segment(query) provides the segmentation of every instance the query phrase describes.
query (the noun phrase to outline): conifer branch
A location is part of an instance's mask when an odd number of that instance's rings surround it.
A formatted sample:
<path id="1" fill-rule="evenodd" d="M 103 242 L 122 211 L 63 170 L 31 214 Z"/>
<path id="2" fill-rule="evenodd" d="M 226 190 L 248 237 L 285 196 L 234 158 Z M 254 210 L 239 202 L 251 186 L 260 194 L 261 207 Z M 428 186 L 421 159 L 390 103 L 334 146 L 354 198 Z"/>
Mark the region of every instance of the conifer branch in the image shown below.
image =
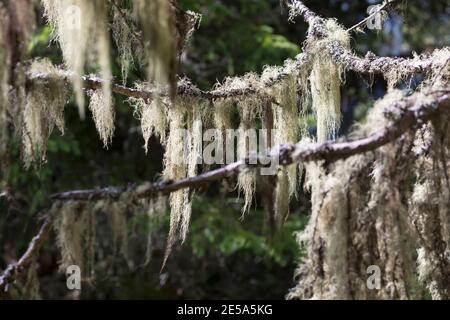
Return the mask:
<path id="1" fill-rule="evenodd" d="M 284 166 L 299 162 L 322 161 L 329 163 L 356 155 L 375 150 L 380 147 L 396 140 L 404 133 L 417 127 L 443 112 L 448 112 L 450 108 L 450 89 L 432 92 L 426 97 L 415 94 L 401 101 L 395 102 L 395 110 L 402 110 L 399 118 L 388 126 L 373 133 L 365 138 L 353 141 L 341 142 L 327 142 L 320 144 L 314 144 L 307 147 L 301 144 L 293 145 L 283 145 L 270 156 L 279 158 L 279 163 Z M 217 169 L 195 176 L 176 181 L 167 181 L 155 183 L 148 183 L 134 187 L 110 187 L 102 189 L 81 190 L 71 191 L 55 194 L 50 197 L 54 200 L 66 201 L 71 200 L 84 201 L 106 199 L 118 200 L 124 192 L 131 192 L 138 198 L 146 198 L 164 195 L 186 188 L 197 189 L 215 181 L 219 181 L 229 177 L 238 175 L 242 170 L 263 167 L 262 163 L 268 163 L 261 158 L 247 158 Z"/>
<path id="2" fill-rule="evenodd" d="M 375 74 L 380 74 L 384 75 L 393 70 L 401 70 L 403 74 L 409 75 L 421 73 L 429 71 L 433 65 L 433 61 L 431 57 L 422 57 L 411 59 L 392 57 L 379 57 L 370 52 L 363 58 L 359 57 L 345 48 L 339 43 L 334 41 L 327 46 L 333 59 L 339 64 L 343 65 L 347 69 L 358 73 Z M 270 88 L 280 82 L 295 70 L 301 70 L 304 65 L 308 62 L 308 53 L 304 52 L 295 57 L 293 65 L 283 67 L 270 78 L 266 79 L 260 83 L 258 88 L 254 84 L 244 80 L 244 86 L 238 89 L 234 88 L 224 88 L 219 86 L 215 89 L 207 90 L 201 90 L 187 80 L 177 87 L 177 95 L 185 97 L 191 97 L 212 100 L 226 98 L 233 98 L 255 94 L 265 95 L 264 89 Z M 307 7 L 300 0 L 283 0 L 290 9 L 290 20 L 300 15 L 310 26 L 310 35 L 319 38 L 323 38 L 327 36 L 327 31 L 325 27 L 325 20 Z M 113 83 L 112 86 L 112 91 L 117 94 L 124 96 L 151 101 L 156 95 L 161 96 L 168 96 L 169 92 L 168 87 L 161 92 L 155 89 L 136 89 Z M 85 90 L 97 90 L 102 88 L 103 80 L 95 75 L 86 75 L 82 77 Z M 46 80 L 49 75 L 43 74 L 32 74 L 28 76 L 28 81 L 37 80 Z M 63 74 L 68 80 L 75 75 L 67 71 Z"/>
<path id="3" fill-rule="evenodd" d="M 298 54 L 290 66 L 282 68 L 269 78 L 265 79 L 256 85 L 250 82 L 246 82 L 241 88 L 223 88 L 219 86 L 215 89 L 207 90 L 201 90 L 188 81 L 184 81 L 177 87 L 177 95 L 185 97 L 190 97 L 199 98 L 207 100 L 211 100 L 227 98 L 234 98 L 254 94 L 267 95 L 264 90 L 272 87 L 287 77 L 295 70 L 300 70 L 307 61 L 307 54 Z M 126 86 L 113 83 L 111 88 L 114 93 L 127 97 L 142 99 L 146 101 L 150 101 L 156 96 L 168 96 L 168 87 L 162 91 L 154 89 L 141 89 L 131 88 Z M 102 88 L 104 80 L 97 76 L 93 75 L 86 75 L 82 77 L 85 90 L 98 90 Z M 37 74 L 27 74 L 27 82 L 38 81 L 46 81 L 49 75 L 42 73 Z M 63 76 L 68 80 L 75 75 L 64 70 Z"/>
<path id="4" fill-rule="evenodd" d="M 400 70 L 405 74 L 413 74 L 427 72 L 432 68 L 433 62 L 431 57 L 408 59 L 402 58 L 378 57 L 370 52 L 363 58 L 357 56 L 337 42 L 331 42 L 328 46 L 331 56 L 337 63 L 342 65 L 349 70 L 359 73 L 378 74 L 385 74 L 393 70 Z M 272 87 L 284 79 L 295 70 L 300 70 L 308 61 L 308 54 L 304 52 L 295 57 L 293 65 L 282 68 L 270 78 L 260 82 L 259 87 L 255 87 L 254 83 L 246 82 L 244 86 L 238 89 L 218 87 L 210 90 L 200 90 L 188 80 L 177 87 L 177 93 L 179 96 L 199 98 L 210 100 L 225 98 L 230 98 L 256 94 L 264 94 L 263 90 Z M 290 9 L 290 20 L 301 15 L 310 26 L 310 34 L 319 38 L 323 38 L 327 36 L 327 31 L 325 27 L 325 20 L 307 7 L 300 0 L 284 0 Z M 120 95 L 150 101 L 157 95 L 162 96 L 167 96 L 169 92 L 168 87 L 161 92 L 154 89 L 136 89 L 113 83 L 112 88 L 113 92 Z M 97 90 L 102 88 L 103 80 L 95 75 L 86 75 L 82 77 L 85 90 Z M 45 81 L 49 75 L 42 74 L 29 74 L 27 79 L 28 81 L 39 80 Z M 65 71 L 64 75 L 68 80 L 75 75 L 69 72 Z"/>
<path id="5" fill-rule="evenodd" d="M 384 75 L 393 70 L 400 70 L 404 74 L 409 75 L 421 73 L 431 70 L 433 62 L 432 58 L 428 57 L 407 58 L 391 57 L 379 57 L 369 51 L 364 58 L 359 57 L 344 47 L 339 43 L 334 41 L 328 45 L 328 49 L 332 57 L 336 63 L 343 65 L 347 69 L 359 73 L 376 74 L 380 74 Z M 298 0 L 284 0 L 290 9 L 290 19 L 300 16 L 310 25 L 310 34 L 318 38 L 322 38 L 326 37 L 328 32 L 325 27 L 325 20 L 303 4 L 303 2 Z M 394 1 L 388 1 L 389 5 Z"/>
<path id="6" fill-rule="evenodd" d="M 298 162 L 318 161 L 323 160 L 329 162 L 345 159 L 354 155 L 372 151 L 395 140 L 408 131 L 416 129 L 428 121 L 438 116 L 444 112 L 450 112 L 450 88 L 445 90 L 439 90 L 431 92 L 425 98 L 418 93 L 395 103 L 395 107 L 402 111 L 397 120 L 387 127 L 377 131 L 365 138 L 347 142 L 328 142 L 307 147 L 300 145 L 288 145 L 280 147 L 279 154 L 280 164 L 284 166 Z M 162 194 L 168 194 L 184 188 L 194 189 L 225 178 L 236 175 L 242 170 L 249 167 L 259 167 L 259 164 L 255 165 L 246 164 L 246 160 L 242 160 L 216 170 L 210 171 L 192 178 L 188 178 L 177 181 L 169 181 L 157 183 L 148 183 L 131 189 L 127 187 L 113 187 L 101 189 L 71 191 L 53 195 L 52 199 L 56 201 L 74 200 L 83 201 L 105 199 L 117 199 L 126 192 L 135 191 L 137 198 L 153 197 Z M 26 252 L 16 263 L 9 265 L 0 277 L 0 296 L 8 295 L 8 285 L 13 282 L 19 274 L 31 264 L 34 258 L 38 253 L 49 234 L 53 223 L 53 215 L 49 215 L 41 227 L 37 235 L 31 241 Z"/>
<path id="7" fill-rule="evenodd" d="M 380 14 L 385 10 L 389 8 L 393 3 L 397 1 L 398 0 L 385 0 L 376 10 L 367 17 L 358 23 L 348 29 L 347 31 L 350 32 L 352 31 L 360 28 L 365 24 L 371 19 L 375 17 L 376 15 Z"/>
<path id="8" fill-rule="evenodd" d="M 400 70 L 403 74 L 408 75 L 418 74 L 430 71 L 433 66 L 433 60 L 431 57 L 423 58 L 413 58 L 387 57 L 379 57 L 369 51 L 364 58 L 359 57 L 355 55 L 348 50 L 342 47 L 339 43 L 334 41 L 329 43 L 327 47 L 332 57 L 337 63 L 342 65 L 347 69 L 358 73 L 369 74 L 378 74 L 385 75 L 394 70 Z"/>
<path id="9" fill-rule="evenodd" d="M 14 282 L 18 275 L 30 266 L 33 261 L 38 254 L 45 241 L 49 234 L 52 228 L 53 220 L 53 215 L 48 215 L 44 222 L 40 228 L 38 233 L 31 241 L 26 251 L 17 262 L 10 264 L 0 276 L 0 297 L 4 296 L 4 295 L 8 296 L 9 289 L 9 285 Z"/>

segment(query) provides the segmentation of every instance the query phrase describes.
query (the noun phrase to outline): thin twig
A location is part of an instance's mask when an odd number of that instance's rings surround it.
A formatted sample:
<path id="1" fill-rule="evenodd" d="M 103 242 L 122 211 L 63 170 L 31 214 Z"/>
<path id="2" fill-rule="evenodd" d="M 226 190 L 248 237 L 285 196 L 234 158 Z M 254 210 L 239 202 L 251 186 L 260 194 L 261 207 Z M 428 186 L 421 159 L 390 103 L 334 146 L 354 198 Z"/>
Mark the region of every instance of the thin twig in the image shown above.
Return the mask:
<path id="1" fill-rule="evenodd" d="M 356 29 L 365 24 L 371 19 L 382 12 L 385 9 L 392 4 L 398 0 L 386 0 L 388 1 L 384 1 L 382 5 L 376 10 L 366 18 L 358 23 L 347 30 L 347 32 L 350 32 Z"/>
<path id="2" fill-rule="evenodd" d="M 53 222 L 53 215 L 49 214 L 42 225 L 39 230 L 38 234 L 33 238 L 28 247 L 26 251 L 18 261 L 8 266 L 5 271 L 1 274 L 0 279 L 0 297 L 3 295 L 8 294 L 10 284 L 13 283 L 17 276 L 19 274 L 28 267 L 32 263 L 35 256 L 36 256 L 43 245 L 47 237 L 51 230 Z"/>

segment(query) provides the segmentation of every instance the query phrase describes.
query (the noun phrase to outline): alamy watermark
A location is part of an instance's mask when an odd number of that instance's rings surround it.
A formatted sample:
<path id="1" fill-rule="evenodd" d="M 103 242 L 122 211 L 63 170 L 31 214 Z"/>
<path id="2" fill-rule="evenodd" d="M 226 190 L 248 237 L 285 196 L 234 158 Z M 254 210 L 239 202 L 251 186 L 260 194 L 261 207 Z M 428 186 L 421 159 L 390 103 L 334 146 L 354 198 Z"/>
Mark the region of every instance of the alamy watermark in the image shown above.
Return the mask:
<path id="1" fill-rule="evenodd" d="M 66 285 L 68 290 L 81 290 L 81 269 L 79 266 L 75 265 L 71 265 L 66 268 Z"/>
<path id="2" fill-rule="evenodd" d="M 386 11 L 382 10 L 382 5 L 372 5 L 367 8 L 367 13 L 369 17 L 366 22 L 366 25 L 368 29 L 373 30 L 381 30 L 383 27 L 386 15 Z"/>
<path id="3" fill-rule="evenodd" d="M 381 270 L 379 266 L 376 265 L 372 265 L 368 267 L 366 271 L 369 276 L 368 277 L 366 283 L 368 289 L 371 290 L 380 290 L 381 288 Z"/>

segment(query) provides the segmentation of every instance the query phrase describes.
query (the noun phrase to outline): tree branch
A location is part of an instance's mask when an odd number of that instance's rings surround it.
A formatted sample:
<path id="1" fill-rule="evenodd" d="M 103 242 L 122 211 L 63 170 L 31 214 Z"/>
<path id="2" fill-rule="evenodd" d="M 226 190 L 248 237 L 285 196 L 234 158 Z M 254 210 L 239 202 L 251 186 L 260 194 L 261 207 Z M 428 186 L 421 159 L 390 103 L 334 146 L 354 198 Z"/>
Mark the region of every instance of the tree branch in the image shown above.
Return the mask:
<path id="1" fill-rule="evenodd" d="M 278 153 L 271 155 L 279 157 L 280 164 L 285 166 L 293 163 L 324 160 L 330 162 L 348 158 L 354 155 L 372 151 L 397 139 L 403 134 L 410 130 L 416 129 L 426 122 L 436 117 L 441 113 L 450 111 L 450 89 L 430 92 L 425 97 L 418 93 L 395 103 L 395 107 L 402 112 L 398 119 L 385 128 L 379 130 L 362 139 L 346 142 L 328 142 L 321 144 L 314 144 L 310 146 L 294 145 L 287 145 L 280 147 Z M 208 184 L 237 174 L 247 168 L 261 167 L 260 161 L 255 165 L 250 165 L 247 158 L 219 169 L 207 172 L 198 176 L 177 181 L 169 181 L 157 183 L 147 183 L 134 188 L 121 187 L 87 190 L 71 191 L 52 195 L 52 199 L 61 201 L 70 200 L 83 201 L 105 199 L 119 199 L 125 192 L 134 191 L 138 198 L 153 197 L 162 194 L 166 194 L 187 188 L 195 189 Z M 8 284 L 12 283 L 19 273 L 29 266 L 38 253 L 50 231 L 53 221 L 53 214 L 46 219 L 39 232 L 32 240 L 27 250 L 17 263 L 11 264 L 0 277 L 0 295 L 7 293 Z"/>
<path id="2" fill-rule="evenodd" d="M 0 297 L 7 294 L 9 290 L 9 285 L 16 279 L 17 275 L 27 268 L 32 263 L 34 258 L 38 253 L 45 241 L 47 237 L 51 230 L 53 222 L 53 215 L 49 215 L 45 220 L 39 230 L 38 234 L 33 238 L 28 247 L 26 251 L 19 260 L 15 263 L 9 265 L 0 277 Z"/>
<path id="3" fill-rule="evenodd" d="M 336 63 L 344 65 L 348 69 L 359 73 L 378 74 L 386 74 L 393 70 L 399 70 L 404 74 L 409 75 L 421 73 L 428 71 L 432 68 L 433 62 L 431 58 L 417 58 L 409 59 L 394 57 L 379 57 L 370 52 L 363 58 L 357 56 L 345 48 L 339 43 L 335 41 L 330 43 L 327 47 L 332 57 Z M 291 10 L 291 19 L 297 16 L 302 16 L 305 21 L 310 25 L 310 30 L 313 36 L 320 38 L 326 37 L 328 33 L 325 27 L 325 20 L 303 4 L 303 2 L 298 0 L 285 0 L 285 2 Z M 390 0 L 387 4 L 390 4 L 394 1 Z"/>
<path id="4" fill-rule="evenodd" d="M 350 32 L 361 27 L 361 26 L 365 24 L 371 19 L 382 12 L 383 10 L 388 9 L 388 7 L 398 0 L 385 0 L 374 12 L 364 19 L 358 23 L 347 30 L 349 32 Z"/>
<path id="5" fill-rule="evenodd" d="M 327 46 L 332 58 L 338 63 L 343 65 L 348 69 L 359 73 L 380 74 L 385 74 L 392 70 L 402 70 L 403 73 L 410 74 L 422 73 L 431 69 L 433 62 L 431 58 L 425 58 L 407 59 L 401 58 L 379 57 L 369 52 L 364 59 L 355 55 L 350 51 L 341 46 L 338 42 L 332 42 Z M 177 93 L 180 96 L 200 98 L 208 100 L 212 100 L 224 98 L 234 98 L 254 94 L 266 94 L 263 90 L 272 87 L 284 79 L 295 70 L 300 70 L 308 61 L 308 57 L 307 53 L 300 53 L 294 60 L 293 65 L 286 66 L 282 68 L 270 78 L 262 80 L 256 88 L 254 84 L 247 82 L 240 89 L 219 87 L 208 91 L 198 89 L 197 87 L 188 81 L 178 86 Z M 312 35 L 319 38 L 326 37 L 328 32 L 325 27 L 325 20 L 307 7 L 300 0 L 283 0 L 290 9 L 292 19 L 297 16 L 302 16 L 307 23 L 310 24 Z M 150 101 L 157 95 L 162 96 L 168 96 L 168 87 L 162 91 L 149 89 L 147 90 L 132 88 L 112 83 L 112 92 L 120 95 Z M 101 89 L 103 81 L 101 78 L 93 75 L 82 76 L 85 90 L 94 90 Z M 38 73 L 40 74 L 28 74 L 27 81 L 40 80 L 47 80 L 47 74 Z M 63 75 L 69 79 L 74 76 L 71 72 L 65 71 Z"/>
<path id="6" fill-rule="evenodd" d="M 404 74 L 417 74 L 429 71 L 433 67 L 433 62 L 432 58 L 421 58 L 411 59 L 401 58 L 379 57 L 372 53 L 371 52 L 367 53 L 365 58 L 361 58 L 353 54 L 348 50 L 342 47 L 339 43 L 334 41 L 328 44 L 328 49 L 332 57 L 337 63 L 342 65 L 348 69 L 359 73 L 378 74 L 386 74 L 394 70 L 400 71 Z"/>
<path id="7" fill-rule="evenodd" d="M 290 0 L 284 0 L 285 4 L 287 5 L 290 10 L 289 15 L 289 19 L 292 20 L 298 16 L 302 16 L 305 21 L 309 24 L 311 29 L 310 31 L 316 36 L 321 38 L 326 36 L 327 33 L 323 19 L 314 12 L 304 5 L 302 1 Z"/>
<path id="8" fill-rule="evenodd" d="M 264 89 L 272 87 L 284 79 L 296 70 L 300 70 L 307 61 L 307 55 L 303 53 L 296 56 L 292 64 L 281 69 L 272 76 L 263 80 L 258 84 L 254 84 L 246 81 L 243 86 L 239 88 L 225 88 L 218 85 L 218 88 L 207 91 L 201 90 L 187 80 L 177 87 L 177 95 L 185 97 L 193 97 L 208 100 L 212 100 L 226 98 L 232 98 L 254 94 L 265 95 Z M 156 95 L 163 96 L 168 96 L 168 89 L 164 89 L 163 91 L 153 90 L 136 89 L 113 83 L 112 86 L 112 91 L 117 94 L 127 97 L 142 99 L 146 101 L 151 101 Z M 85 90 L 96 90 L 101 89 L 104 80 L 94 75 L 86 75 L 82 77 Z M 35 73 L 33 74 L 27 74 L 27 81 L 46 81 L 49 75 L 42 73 Z M 72 72 L 62 71 L 67 80 L 74 76 Z"/>
<path id="9" fill-rule="evenodd" d="M 285 166 L 293 163 L 323 160 L 331 162 L 347 158 L 354 155 L 372 151 L 397 139 L 403 134 L 416 126 L 424 123 L 440 113 L 449 110 L 450 102 L 450 90 L 436 91 L 424 97 L 419 94 L 415 94 L 395 104 L 396 110 L 402 110 L 401 116 L 389 126 L 373 133 L 365 138 L 347 142 L 326 142 L 322 144 L 314 144 L 307 147 L 300 145 L 284 145 L 272 153 L 271 157 L 278 157 L 281 165 Z M 252 157 L 230 164 L 222 168 L 210 171 L 197 176 L 175 181 L 167 181 L 155 183 L 148 183 L 135 187 L 111 187 L 100 189 L 69 191 L 52 195 L 52 200 L 73 200 L 82 201 L 106 199 L 118 199 L 126 192 L 132 192 L 138 198 L 145 198 L 168 194 L 184 188 L 197 189 L 214 181 L 219 181 L 231 176 L 235 176 L 245 169 L 263 167 L 262 163 L 268 163 L 260 158 Z"/>

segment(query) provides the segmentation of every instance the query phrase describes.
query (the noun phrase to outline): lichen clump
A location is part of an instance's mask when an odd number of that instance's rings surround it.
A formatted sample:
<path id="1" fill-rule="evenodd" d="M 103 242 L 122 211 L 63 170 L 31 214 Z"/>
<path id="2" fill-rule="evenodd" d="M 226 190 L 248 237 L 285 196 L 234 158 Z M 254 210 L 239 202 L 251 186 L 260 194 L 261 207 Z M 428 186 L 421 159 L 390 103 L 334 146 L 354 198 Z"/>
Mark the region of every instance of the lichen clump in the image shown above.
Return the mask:
<path id="1" fill-rule="evenodd" d="M 134 0 L 135 9 L 138 14 L 139 21 L 142 29 L 146 48 L 146 56 L 148 60 L 148 68 L 149 80 L 158 88 L 163 88 L 170 85 L 170 95 L 173 101 L 175 94 L 176 85 L 175 80 L 177 50 L 174 38 L 174 14 L 172 5 L 170 1 L 160 0 L 149 1 L 143 0 Z"/>
<path id="2" fill-rule="evenodd" d="M 343 67 L 335 63 L 326 47 L 331 42 L 337 42 L 346 48 L 350 48 L 350 36 L 335 20 L 331 19 L 326 21 L 327 37 L 323 39 L 308 39 L 306 44 L 308 52 L 313 53 L 313 65 L 310 77 L 312 104 L 313 109 L 316 113 L 317 129 L 317 141 L 322 142 L 329 140 L 335 140 L 341 123 L 341 112 L 340 110 L 341 96 L 340 88 L 343 81 Z"/>
<path id="3" fill-rule="evenodd" d="M 61 253 L 60 269 L 65 272 L 66 268 L 71 265 L 84 266 L 85 258 L 84 244 L 88 225 L 87 222 L 89 212 L 86 209 L 81 203 L 75 202 L 66 202 L 61 208 L 60 212 L 55 213 L 57 215 L 54 226 L 57 236 L 57 244 Z"/>
<path id="4" fill-rule="evenodd" d="M 15 124 L 16 128 L 21 128 L 21 133 L 23 145 L 23 156 L 26 167 L 30 167 L 33 162 L 43 163 L 46 159 L 47 142 L 55 126 L 59 129 L 61 133 L 64 133 L 64 108 L 68 98 L 68 94 L 65 79 L 60 70 L 55 67 L 47 60 L 36 60 L 30 66 L 28 72 L 29 76 L 34 79 L 25 90 L 26 83 L 22 84 L 23 88 L 19 92 L 20 96 L 18 100 L 20 110 L 15 119 Z M 40 79 L 39 75 L 46 75 L 46 79 Z"/>
<path id="5" fill-rule="evenodd" d="M 74 87 L 79 108 L 80 117 L 84 119 L 85 115 L 84 106 L 83 77 L 88 56 L 95 56 L 100 67 L 103 81 L 102 88 L 105 101 L 111 101 L 111 82 L 112 78 L 110 62 L 110 50 L 108 26 L 108 8 L 107 3 L 100 1 L 78 0 L 43 0 L 43 5 L 45 10 L 45 14 L 49 22 L 54 28 L 54 37 L 58 40 L 63 54 L 64 60 L 69 70 L 73 72 L 72 80 Z"/>
<path id="6" fill-rule="evenodd" d="M 109 147 L 108 146 L 112 141 L 114 133 L 114 127 L 115 111 L 111 101 L 107 99 L 111 99 L 111 96 L 105 96 L 104 91 L 96 90 L 97 91 L 91 92 L 90 99 L 89 109 L 91 110 L 96 127 L 99 135 L 105 147 Z"/>
<path id="7" fill-rule="evenodd" d="M 415 132 L 411 131 L 403 135 L 401 140 L 384 146 L 371 153 L 353 156 L 325 167 L 322 163 L 311 163 L 306 166 L 307 177 L 306 186 L 312 193 L 312 215 L 306 230 L 297 236 L 301 247 L 306 249 L 307 255 L 297 270 L 298 284 L 289 294 L 287 298 L 314 299 L 413 299 L 422 297 L 426 291 L 435 299 L 448 299 L 449 263 L 449 223 L 448 196 L 450 191 L 448 182 L 449 170 L 446 161 L 450 147 L 447 127 L 448 115 L 439 118 Z M 377 103 L 368 116 L 367 122 L 354 130 L 350 137 L 360 138 L 396 121 L 398 111 L 392 105 L 400 106 L 403 99 L 401 90 L 392 91 Z M 383 286 L 373 291 L 367 284 L 369 266 L 375 266 L 381 269 L 380 280 Z"/>
<path id="8" fill-rule="evenodd" d="M 166 142 L 166 135 L 168 123 L 167 114 L 167 110 L 165 102 L 162 97 L 157 96 L 150 101 L 142 98 L 129 98 L 128 101 L 135 109 L 135 113 L 140 121 L 141 123 L 141 128 L 144 140 L 144 147 L 146 154 L 148 151 L 148 144 L 151 137 L 155 135 L 163 146 Z M 150 87 L 146 82 L 142 84 L 137 84 L 136 87 L 142 90 Z"/>
<path id="9" fill-rule="evenodd" d="M 186 128 L 185 118 L 189 105 L 189 100 L 179 100 L 169 111 L 168 115 L 169 123 L 169 133 L 166 144 L 166 151 L 164 161 L 165 166 L 164 173 L 164 178 L 179 180 L 187 177 L 188 173 L 187 161 L 189 154 L 189 147 L 185 142 L 185 133 L 184 129 Z M 191 203 L 189 194 L 189 190 L 180 190 L 170 194 L 169 199 L 171 211 L 170 218 L 170 227 L 167 244 L 166 255 L 166 261 L 171 251 L 173 246 L 178 239 L 185 239 L 191 212 Z"/>
<path id="10" fill-rule="evenodd" d="M 6 165 L 7 161 L 4 158 L 7 152 L 7 148 L 9 139 L 8 130 L 8 120 L 9 98 L 9 85 L 10 75 L 11 53 L 11 47 L 8 41 L 8 33 L 10 22 L 9 16 L 6 9 L 2 3 L 0 3 L 0 46 L 2 49 L 0 52 L 0 125 L 0 171 L 6 171 Z"/>

